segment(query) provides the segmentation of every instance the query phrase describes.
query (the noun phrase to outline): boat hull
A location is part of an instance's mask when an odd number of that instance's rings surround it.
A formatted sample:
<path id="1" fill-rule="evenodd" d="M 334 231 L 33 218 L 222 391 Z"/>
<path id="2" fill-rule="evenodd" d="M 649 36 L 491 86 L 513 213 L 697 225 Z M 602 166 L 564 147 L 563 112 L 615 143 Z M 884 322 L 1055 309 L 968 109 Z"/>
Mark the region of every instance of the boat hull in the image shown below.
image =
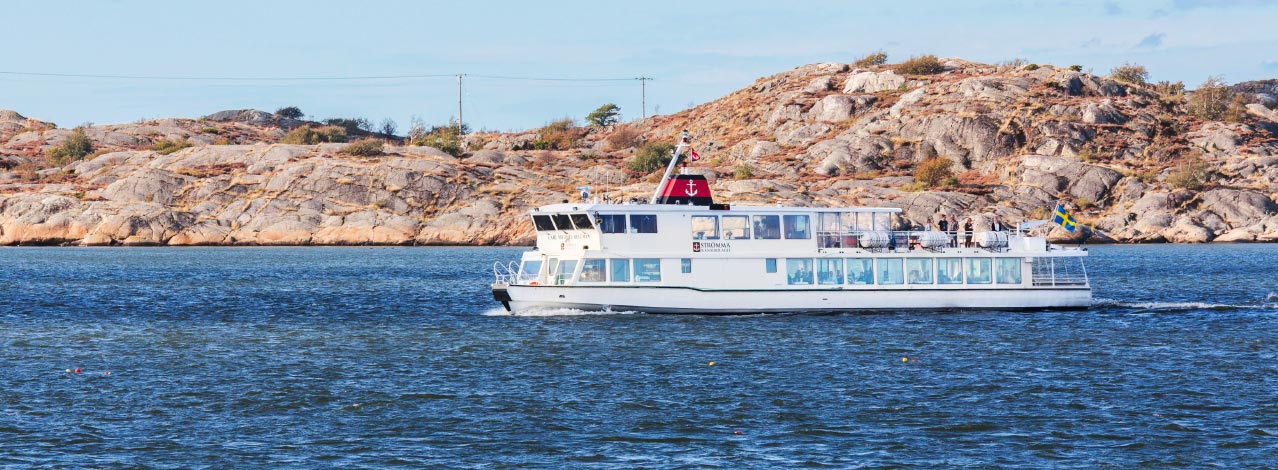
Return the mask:
<path id="1" fill-rule="evenodd" d="M 548 286 L 494 285 L 494 296 L 499 292 L 509 298 L 510 309 L 514 312 L 554 309 L 573 309 L 587 311 L 628 311 L 654 313 L 721 314 L 920 310 L 990 309 L 1003 310 L 1083 309 L 1091 306 L 1091 290 L 1085 286 L 1069 288 L 1044 288 L 948 289 L 840 289 L 730 290 L 711 290 L 685 287 L 653 286 Z"/>

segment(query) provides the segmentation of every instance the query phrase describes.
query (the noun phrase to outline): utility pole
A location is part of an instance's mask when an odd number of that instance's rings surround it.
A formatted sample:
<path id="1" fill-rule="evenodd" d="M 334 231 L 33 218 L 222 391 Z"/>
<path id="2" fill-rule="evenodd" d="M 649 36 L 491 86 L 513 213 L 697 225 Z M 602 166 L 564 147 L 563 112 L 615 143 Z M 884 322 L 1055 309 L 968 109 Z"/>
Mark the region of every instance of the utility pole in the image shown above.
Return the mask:
<path id="1" fill-rule="evenodd" d="M 463 93 L 463 80 L 464 74 L 457 74 L 458 86 L 458 135 L 464 135 L 463 126 L 463 103 L 462 99 Z"/>
<path id="2" fill-rule="evenodd" d="M 646 119 L 646 81 L 653 79 L 649 77 L 638 77 L 634 79 L 641 81 L 641 119 Z"/>

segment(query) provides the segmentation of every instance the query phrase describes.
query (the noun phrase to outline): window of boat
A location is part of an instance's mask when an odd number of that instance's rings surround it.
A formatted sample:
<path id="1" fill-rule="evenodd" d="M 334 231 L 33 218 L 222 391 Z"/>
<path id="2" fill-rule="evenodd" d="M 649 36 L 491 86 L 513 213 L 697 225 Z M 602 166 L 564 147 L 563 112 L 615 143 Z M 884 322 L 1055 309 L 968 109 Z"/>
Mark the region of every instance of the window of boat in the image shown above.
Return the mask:
<path id="1" fill-rule="evenodd" d="M 587 259 L 583 261 L 582 272 L 580 278 L 581 282 L 604 282 L 606 270 L 606 259 Z"/>
<path id="2" fill-rule="evenodd" d="M 552 283 L 558 274 L 559 270 L 559 259 L 555 258 L 549 258 L 548 263 L 547 271 L 547 275 L 551 278 Z"/>
<path id="3" fill-rule="evenodd" d="M 620 233 L 626 233 L 626 218 L 624 214 L 605 214 L 597 216 L 597 223 L 602 233 L 607 233 L 611 234 Z"/>
<path id="4" fill-rule="evenodd" d="M 891 223 L 891 213 L 885 212 L 872 212 L 873 222 L 873 230 L 882 231 L 888 231 L 892 230 Z"/>
<path id="5" fill-rule="evenodd" d="M 996 282 L 1000 284 L 1020 284 L 1022 283 L 1020 258 L 995 258 L 995 264 Z"/>
<path id="6" fill-rule="evenodd" d="M 876 260 L 877 276 L 879 284 L 903 284 L 904 278 L 902 258 L 881 258 Z"/>
<path id="7" fill-rule="evenodd" d="M 835 285 L 844 284 L 844 275 L 842 259 L 819 259 L 817 262 L 817 280 L 818 284 Z"/>
<path id="8" fill-rule="evenodd" d="M 533 218 L 535 226 L 537 231 L 554 231 L 555 227 L 552 221 L 550 216 L 546 215 L 534 215 Z"/>
<path id="9" fill-rule="evenodd" d="M 692 260 L 684 257 L 681 261 L 681 272 L 685 274 L 691 273 L 692 267 Z"/>
<path id="10" fill-rule="evenodd" d="M 559 273 L 555 280 L 555 285 L 561 285 L 570 280 L 575 273 L 577 265 L 577 260 L 564 260 L 560 262 Z"/>
<path id="11" fill-rule="evenodd" d="M 590 218 L 587 214 L 581 213 L 574 213 L 570 215 L 570 216 L 575 228 L 585 230 L 594 228 Z"/>
<path id="12" fill-rule="evenodd" d="M 657 216 L 654 214 L 632 214 L 630 217 L 630 229 L 632 233 L 657 233 Z"/>
<path id="13" fill-rule="evenodd" d="M 874 283 L 873 274 L 873 263 L 871 258 L 850 258 L 846 260 L 847 270 L 847 283 L 855 285 L 869 285 Z"/>
<path id="14" fill-rule="evenodd" d="M 721 222 L 723 234 L 723 238 L 731 240 L 736 239 L 750 239 L 750 228 L 747 216 L 721 216 Z"/>
<path id="15" fill-rule="evenodd" d="M 809 285 L 813 284 L 813 280 L 812 259 L 787 259 L 787 275 L 788 283 L 792 285 Z"/>
<path id="16" fill-rule="evenodd" d="M 542 265 L 542 260 L 530 260 L 528 261 L 524 261 L 520 268 L 519 277 L 519 281 L 527 281 L 534 280 L 539 276 Z"/>
<path id="17" fill-rule="evenodd" d="M 634 271 L 634 277 L 637 282 L 659 282 L 661 278 L 660 259 L 633 259 Z"/>
<path id="18" fill-rule="evenodd" d="M 932 258 L 912 258 L 906 260 L 907 281 L 911 284 L 932 284 Z"/>
<path id="19" fill-rule="evenodd" d="M 967 282 L 970 284 L 989 284 L 991 281 L 991 258 L 966 258 L 967 268 Z"/>
<path id="20" fill-rule="evenodd" d="M 846 226 L 851 223 L 852 217 L 852 213 L 828 212 L 822 212 L 818 214 L 818 223 L 819 231 L 834 233 L 844 231 Z"/>
<path id="21" fill-rule="evenodd" d="M 718 233 L 718 221 L 716 216 L 692 216 L 691 226 L 693 239 L 702 240 L 716 240 L 719 238 Z"/>
<path id="22" fill-rule="evenodd" d="M 790 239 L 807 239 L 811 238 L 809 222 L 809 215 L 785 215 L 783 218 L 785 233 L 785 238 Z"/>
<path id="23" fill-rule="evenodd" d="M 962 258 L 941 258 L 937 260 L 937 282 L 940 284 L 963 284 Z"/>
<path id="24" fill-rule="evenodd" d="M 630 282 L 630 259 L 609 259 L 610 271 L 610 278 L 611 282 Z"/>
<path id="25" fill-rule="evenodd" d="M 571 230 L 574 228 L 571 224 L 569 216 L 566 214 L 552 214 L 552 218 L 558 230 Z"/>
<path id="26" fill-rule="evenodd" d="M 754 239 L 781 239 L 780 221 L 780 217 L 776 215 L 758 215 L 753 216 L 754 230 Z"/>
<path id="27" fill-rule="evenodd" d="M 765 261 L 765 271 L 768 273 L 777 273 L 777 259 L 773 258 L 766 258 Z"/>
<path id="28" fill-rule="evenodd" d="M 861 231 L 869 231 L 873 230 L 873 219 L 871 213 L 849 213 L 845 218 L 845 222 L 849 224 L 848 227 L 850 230 Z"/>

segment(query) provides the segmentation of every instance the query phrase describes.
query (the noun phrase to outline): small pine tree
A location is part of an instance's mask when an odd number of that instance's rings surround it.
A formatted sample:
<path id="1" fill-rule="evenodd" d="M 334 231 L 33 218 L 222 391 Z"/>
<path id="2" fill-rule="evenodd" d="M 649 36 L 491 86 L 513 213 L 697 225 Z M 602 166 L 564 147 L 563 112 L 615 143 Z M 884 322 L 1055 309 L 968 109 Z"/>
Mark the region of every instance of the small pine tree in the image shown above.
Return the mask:
<path id="1" fill-rule="evenodd" d="M 616 124 L 620 118 L 620 107 L 612 103 L 608 103 L 601 106 L 587 115 L 586 119 L 591 125 L 595 126 L 604 127 Z"/>
<path id="2" fill-rule="evenodd" d="M 61 165 L 73 161 L 77 161 L 82 159 L 93 151 L 92 141 L 88 136 L 83 126 L 74 129 L 72 133 L 62 142 L 58 145 L 49 149 L 46 153 L 55 163 Z"/>
<path id="3" fill-rule="evenodd" d="M 283 118 L 298 120 L 302 119 L 304 117 L 304 113 L 297 106 L 290 106 L 286 107 L 282 107 L 275 111 L 275 116 Z"/>

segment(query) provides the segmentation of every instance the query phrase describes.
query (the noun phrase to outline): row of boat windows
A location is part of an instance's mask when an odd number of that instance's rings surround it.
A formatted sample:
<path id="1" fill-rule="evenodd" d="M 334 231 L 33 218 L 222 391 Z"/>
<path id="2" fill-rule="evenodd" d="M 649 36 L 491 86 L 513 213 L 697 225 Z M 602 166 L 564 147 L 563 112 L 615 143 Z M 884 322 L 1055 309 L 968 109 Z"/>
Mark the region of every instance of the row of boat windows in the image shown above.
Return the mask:
<path id="1" fill-rule="evenodd" d="M 850 285 L 951 284 L 1022 284 L 1021 258 L 856 258 L 794 259 L 785 259 L 787 282 L 792 285 Z M 777 273 L 777 259 L 765 259 L 765 272 Z"/>
<path id="2" fill-rule="evenodd" d="M 587 214 L 581 213 L 573 213 L 571 214 L 559 214 L 537 215 L 533 216 L 535 228 L 539 231 L 572 230 L 583 230 L 592 229 L 597 225 L 602 233 L 627 233 L 627 227 L 630 233 L 657 233 L 657 216 L 653 214 L 621 214 L 611 214 L 597 215 L 593 222 Z"/>
<path id="3" fill-rule="evenodd" d="M 737 215 L 727 215 L 721 216 L 706 215 L 691 217 L 691 230 L 692 238 L 698 240 L 714 240 L 775 239 L 811 239 L 810 220 L 809 215 L 757 215 L 753 216 Z"/>
<path id="4" fill-rule="evenodd" d="M 822 258 L 787 258 L 785 262 L 787 283 L 791 285 L 818 285 L 985 284 L 1022 284 L 1020 258 Z M 582 268 L 576 282 L 660 282 L 662 259 L 654 258 L 598 258 L 581 260 Z M 578 260 L 560 260 L 552 258 L 548 262 L 546 274 L 556 285 L 571 280 L 577 268 Z M 541 273 L 543 261 L 534 260 L 523 263 L 520 274 L 521 279 L 536 279 Z M 767 273 L 778 273 L 778 258 L 764 259 L 764 268 Z M 692 259 L 684 258 L 679 260 L 682 273 L 692 273 Z"/>

